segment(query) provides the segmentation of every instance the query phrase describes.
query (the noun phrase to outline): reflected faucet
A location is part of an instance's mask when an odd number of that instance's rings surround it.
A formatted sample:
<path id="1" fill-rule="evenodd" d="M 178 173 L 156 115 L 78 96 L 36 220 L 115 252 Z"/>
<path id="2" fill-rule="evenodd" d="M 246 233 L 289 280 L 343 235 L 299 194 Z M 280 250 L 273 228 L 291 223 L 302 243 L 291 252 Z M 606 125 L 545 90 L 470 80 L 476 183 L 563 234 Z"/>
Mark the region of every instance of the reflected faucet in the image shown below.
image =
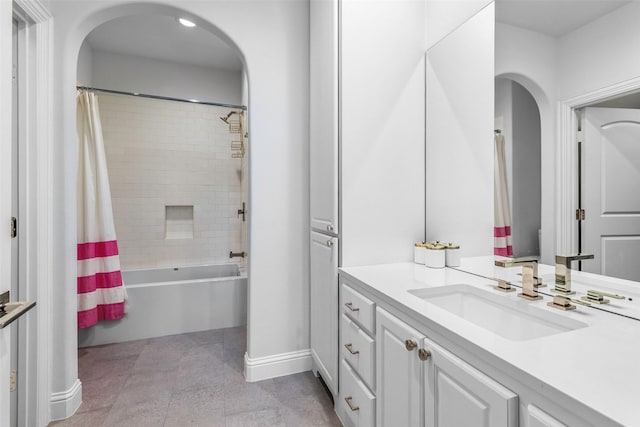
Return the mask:
<path id="1" fill-rule="evenodd" d="M 573 294 L 576 292 L 571 290 L 571 262 L 595 258 L 593 254 L 577 254 L 575 255 L 570 255 L 566 256 L 556 255 L 555 260 L 555 288 L 551 291 L 565 295 Z"/>

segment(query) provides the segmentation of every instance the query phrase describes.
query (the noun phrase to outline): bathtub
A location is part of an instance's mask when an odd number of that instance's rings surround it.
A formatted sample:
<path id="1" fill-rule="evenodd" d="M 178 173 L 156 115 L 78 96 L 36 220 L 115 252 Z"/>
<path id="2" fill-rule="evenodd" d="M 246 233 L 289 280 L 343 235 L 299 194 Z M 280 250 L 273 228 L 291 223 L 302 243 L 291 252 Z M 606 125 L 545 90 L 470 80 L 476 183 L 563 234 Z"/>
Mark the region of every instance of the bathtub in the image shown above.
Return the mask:
<path id="1" fill-rule="evenodd" d="M 131 270 L 122 272 L 128 298 L 128 311 L 123 319 L 115 321 L 103 321 L 92 327 L 78 330 L 78 346 L 83 347 L 191 332 L 246 325 L 247 287 L 247 277 L 236 264 L 213 265 Z"/>

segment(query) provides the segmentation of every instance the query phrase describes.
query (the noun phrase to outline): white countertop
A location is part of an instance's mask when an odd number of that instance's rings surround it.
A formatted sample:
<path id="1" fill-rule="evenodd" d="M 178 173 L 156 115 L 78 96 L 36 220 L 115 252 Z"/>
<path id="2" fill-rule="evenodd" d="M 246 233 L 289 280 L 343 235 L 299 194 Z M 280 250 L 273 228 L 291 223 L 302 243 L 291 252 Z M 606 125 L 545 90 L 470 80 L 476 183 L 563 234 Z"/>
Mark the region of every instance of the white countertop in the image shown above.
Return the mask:
<path id="1" fill-rule="evenodd" d="M 463 258 L 460 269 L 434 269 L 412 263 L 403 263 L 343 268 L 341 272 L 387 302 L 407 309 L 414 317 L 419 316 L 482 348 L 489 353 L 620 424 L 627 426 L 640 426 L 640 321 L 601 311 L 605 309 L 640 319 L 640 283 L 587 274 L 573 271 L 573 287 L 577 292 L 573 299 L 585 295 L 587 289 L 595 289 L 631 297 L 631 301 L 612 300 L 611 304 L 598 306 L 594 309 L 578 305 L 576 310 L 562 311 L 546 306 L 553 298 L 544 294 L 541 301 L 528 301 L 516 296 L 518 292 L 504 293 L 492 289 L 495 282 L 485 277 L 500 277 L 520 286 L 520 267 L 503 268 L 494 266 L 494 257 Z M 498 298 L 513 299 L 516 304 L 531 305 L 588 324 L 588 327 L 523 341 L 509 340 L 481 327 L 407 292 L 412 289 L 440 287 L 455 284 L 468 284 L 493 294 Z M 548 286 L 539 290 L 550 296 L 554 278 L 554 267 L 541 265 L 538 274 Z"/>

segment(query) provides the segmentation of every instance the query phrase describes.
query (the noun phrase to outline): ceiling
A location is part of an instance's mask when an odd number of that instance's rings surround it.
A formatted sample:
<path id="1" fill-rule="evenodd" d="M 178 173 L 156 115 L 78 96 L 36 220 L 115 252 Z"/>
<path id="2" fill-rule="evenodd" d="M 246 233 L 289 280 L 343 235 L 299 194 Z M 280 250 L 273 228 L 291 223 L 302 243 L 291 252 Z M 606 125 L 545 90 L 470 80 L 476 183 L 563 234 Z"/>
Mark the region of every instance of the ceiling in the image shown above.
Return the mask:
<path id="1" fill-rule="evenodd" d="M 175 17 L 156 15 L 133 15 L 112 20 L 101 25 L 91 32 L 86 39 L 92 49 L 144 57 L 173 62 L 236 71 L 242 70 L 243 65 L 235 50 L 224 41 L 210 32 L 198 27 L 188 28 L 180 24 Z"/>
<path id="2" fill-rule="evenodd" d="M 188 28 L 178 23 L 177 17 L 157 15 L 133 15 L 112 20 L 103 24 L 90 33 L 87 40 L 92 49 L 144 57 L 186 64 L 236 71 L 242 70 L 243 65 L 235 50 L 217 36 L 208 31 L 198 27 Z M 552 36 L 559 37 L 576 29 L 634 0 L 496 0 L 496 21 L 502 22 Z"/>
<path id="3" fill-rule="evenodd" d="M 496 21 L 513 25 L 555 37 L 559 37 L 573 31 L 602 16 L 629 3 L 634 0 L 496 0 Z"/>

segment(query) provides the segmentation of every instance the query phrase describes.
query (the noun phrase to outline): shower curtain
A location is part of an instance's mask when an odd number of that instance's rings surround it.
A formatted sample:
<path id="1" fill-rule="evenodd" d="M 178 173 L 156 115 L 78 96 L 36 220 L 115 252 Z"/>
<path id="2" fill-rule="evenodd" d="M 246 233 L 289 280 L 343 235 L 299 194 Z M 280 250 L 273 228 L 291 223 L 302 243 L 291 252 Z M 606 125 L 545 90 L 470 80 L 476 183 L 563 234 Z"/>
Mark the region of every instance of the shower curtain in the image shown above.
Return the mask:
<path id="1" fill-rule="evenodd" d="M 507 256 L 512 256 L 513 252 L 511 238 L 511 219 L 506 170 L 505 141 L 503 134 L 495 134 L 495 141 L 494 160 L 495 164 L 494 171 L 494 255 Z"/>
<path id="2" fill-rule="evenodd" d="M 77 258 L 78 328 L 84 328 L 94 325 L 99 321 L 120 319 L 124 316 L 126 295 L 122 279 L 113 215 L 102 131 L 96 95 L 85 90 L 77 93 L 77 129 L 79 144 L 77 191 L 78 212 L 77 223 Z"/>

